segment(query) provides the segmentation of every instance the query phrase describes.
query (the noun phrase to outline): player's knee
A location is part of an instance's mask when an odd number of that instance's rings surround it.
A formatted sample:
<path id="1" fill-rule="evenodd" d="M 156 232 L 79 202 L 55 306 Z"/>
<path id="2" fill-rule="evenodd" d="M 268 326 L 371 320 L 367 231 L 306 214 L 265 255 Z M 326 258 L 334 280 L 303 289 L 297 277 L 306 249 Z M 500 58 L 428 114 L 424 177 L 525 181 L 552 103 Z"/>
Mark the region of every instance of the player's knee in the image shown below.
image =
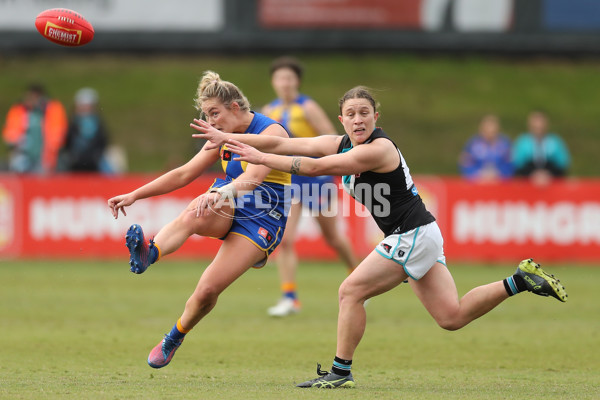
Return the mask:
<path id="1" fill-rule="evenodd" d="M 195 212 L 182 213 L 178 218 L 178 222 L 181 230 L 186 232 L 188 235 L 197 234 L 202 236 L 221 237 L 225 236 L 231 227 L 232 219 L 227 217 L 221 216 L 214 214 L 210 214 L 206 216 L 196 216 Z"/>
<path id="2" fill-rule="evenodd" d="M 205 217 L 199 217 L 193 212 L 187 212 L 187 213 L 180 214 L 179 219 L 182 225 L 183 225 L 189 229 L 194 229 L 198 228 L 199 225 L 202 225 L 207 218 Z"/>
<path id="3" fill-rule="evenodd" d="M 216 303 L 220 293 L 217 289 L 211 286 L 207 285 L 198 288 L 188 300 L 187 304 L 185 305 L 195 309 L 202 310 L 211 309 Z"/>
<path id="4" fill-rule="evenodd" d="M 348 288 L 344 281 L 340 286 L 338 290 L 338 300 L 341 305 L 342 301 L 346 299 L 349 292 Z"/>
<path id="5" fill-rule="evenodd" d="M 358 291 L 353 282 L 346 279 L 340 286 L 338 290 L 338 299 L 340 304 L 346 301 L 355 301 L 357 298 Z"/>
<path id="6" fill-rule="evenodd" d="M 458 330 L 464 326 L 465 324 L 457 318 L 450 318 L 446 317 L 444 318 L 436 318 L 436 321 L 441 328 L 448 331 L 454 331 Z"/>
<path id="7" fill-rule="evenodd" d="M 183 213 L 178 216 L 175 221 L 179 227 L 179 229 L 183 230 L 190 233 L 191 234 L 194 228 L 198 221 L 194 221 L 195 216 L 191 213 L 187 212 L 188 213 Z"/>

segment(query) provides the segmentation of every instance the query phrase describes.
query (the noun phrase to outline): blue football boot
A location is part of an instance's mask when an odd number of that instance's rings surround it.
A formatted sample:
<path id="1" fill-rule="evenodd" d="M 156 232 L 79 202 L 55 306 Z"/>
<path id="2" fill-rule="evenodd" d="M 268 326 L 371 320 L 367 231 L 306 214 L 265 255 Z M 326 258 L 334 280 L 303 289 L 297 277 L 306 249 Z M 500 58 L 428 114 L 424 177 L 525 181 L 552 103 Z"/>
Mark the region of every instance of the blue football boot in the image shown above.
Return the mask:
<path id="1" fill-rule="evenodd" d="M 126 245 L 130 253 L 130 259 L 129 263 L 131 272 L 138 274 L 144 273 L 150 264 L 149 258 L 150 248 L 153 245 L 151 241 L 150 245 L 146 243 L 141 226 L 134 224 L 129 228 L 125 237 L 126 241 Z"/>

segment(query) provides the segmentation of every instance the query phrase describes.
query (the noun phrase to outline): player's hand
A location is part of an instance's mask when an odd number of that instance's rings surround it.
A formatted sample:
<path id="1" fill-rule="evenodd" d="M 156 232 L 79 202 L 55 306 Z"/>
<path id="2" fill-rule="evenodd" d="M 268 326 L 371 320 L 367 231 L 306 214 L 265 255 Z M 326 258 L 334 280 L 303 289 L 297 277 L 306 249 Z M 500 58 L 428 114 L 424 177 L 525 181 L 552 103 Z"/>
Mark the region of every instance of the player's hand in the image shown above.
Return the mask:
<path id="1" fill-rule="evenodd" d="M 126 194 L 117 196 L 116 196 L 108 200 L 108 205 L 114 218 L 117 219 L 119 214 L 119 209 L 124 216 L 126 216 L 125 208 L 123 207 L 132 205 L 136 201 L 132 194 Z"/>
<path id="2" fill-rule="evenodd" d="M 209 215 L 211 211 L 216 209 L 220 207 L 220 203 L 222 203 L 222 197 L 220 193 L 216 192 L 210 192 L 200 195 L 196 200 L 196 217 L 205 216 Z"/>
<path id="3" fill-rule="evenodd" d="M 234 157 L 234 160 L 239 161 L 245 161 L 249 163 L 256 164 L 263 164 L 264 154 L 253 147 L 249 145 L 240 142 L 233 139 L 229 139 L 226 143 L 227 145 L 227 149 L 239 156 Z"/>
<path id="4" fill-rule="evenodd" d="M 197 138 L 205 139 L 208 141 L 204 147 L 207 151 L 208 150 L 219 148 L 227 141 L 228 134 L 221 131 L 215 128 L 205 121 L 200 119 L 194 119 L 190 126 L 201 133 L 193 134 L 192 137 Z"/>

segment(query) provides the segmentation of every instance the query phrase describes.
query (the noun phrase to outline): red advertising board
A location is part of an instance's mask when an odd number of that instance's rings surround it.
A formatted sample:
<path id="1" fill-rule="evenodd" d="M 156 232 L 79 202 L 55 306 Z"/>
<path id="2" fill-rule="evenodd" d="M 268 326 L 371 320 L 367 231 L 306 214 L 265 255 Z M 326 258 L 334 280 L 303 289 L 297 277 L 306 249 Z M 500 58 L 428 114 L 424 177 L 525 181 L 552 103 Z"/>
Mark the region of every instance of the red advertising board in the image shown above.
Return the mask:
<path id="1" fill-rule="evenodd" d="M 573 262 L 596 263 L 600 252 L 600 179 L 567 180 L 538 188 L 523 180 L 496 184 L 478 185 L 456 178 L 416 177 L 415 181 L 426 206 L 436 217 L 444 235 L 444 247 L 448 261 L 507 262 L 533 257 L 543 262 Z M 46 177 L 0 175 L 0 258 L 126 258 L 128 253 L 124 243 L 124 234 L 132 223 L 141 224 L 149 237 L 173 219 L 195 198 L 212 184 L 214 176 L 203 177 L 187 187 L 167 195 L 139 201 L 127 208 L 127 215 L 113 219 L 107 206 L 107 199 L 115 195 L 128 192 L 151 180 L 153 176 L 135 175 L 112 177 L 92 175 Z M 361 257 L 367 255 L 382 238 L 381 233 L 366 210 L 340 189 L 336 213 L 341 229 L 351 240 L 354 248 Z M 296 246 L 301 259 L 334 259 L 336 255 L 326 244 L 314 219 L 305 216 L 301 219 Z M 222 242 L 215 239 L 194 236 L 173 257 L 213 257 Z"/>
<path id="2" fill-rule="evenodd" d="M 168 222 L 177 216 L 191 200 L 206 190 L 213 180 L 205 178 L 185 188 L 168 195 L 139 201 L 127 209 L 127 216 L 121 216 L 116 220 L 112 218 L 107 205 L 107 199 L 118 194 L 126 193 L 151 180 L 151 176 L 106 177 L 97 175 L 57 176 L 49 178 L 39 177 L 14 177 L 0 175 L 0 231 L 8 233 L 0 237 L 0 255 L 28 257 L 111 258 L 128 255 L 123 239 L 125 231 L 132 223 L 139 223 L 152 235 Z M 182 249 L 181 255 L 193 256 L 199 242 L 206 242 L 200 246 L 206 256 L 214 253 L 220 244 L 213 240 L 196 238 Z"/>
<path id="3" fill-rule="evenodd" d="M 441 31 L 449 29 L 458 32 L 505 32 L 510 30 L 513 24 L 514 0 L 496 0 L 492 2 L 483 2 L 479 0 L 442 1 L 438 0 L 258 0 L 257 15 L 261 27 L 268 29 L 297 29 L 301 30 L 324 29 L 336 29 L 351 30 L 378 29 L 408 31 Z"/>
<path id="4" fill-rule="evenodd" d="M 489 261 L 522 259 L 532 257 L 549 261 L 597 263 L 600 252 L 600 180 L 567 180 L 547 186 L 533 186 L 525 180 L 494 185 L 474 185 L 461 180 L 446 180 L 446 198 L 444 212 L 447 222 L 444 227 L 445 249 L 450 256 L 464 260 Z"/>
<path id="5" fill-rule="evenodd" d="M 351 29 L 364 28 L 393 28 L 416 29 L 421 27 L 420 19 L 421 0 L 402 1 L 394 0 L 373 0 L 367 1 L 359 0 L 259 0 L 258 7 L 258 17 L 262 26 L 268 28 L 325 28 L 342 27 Z"/>

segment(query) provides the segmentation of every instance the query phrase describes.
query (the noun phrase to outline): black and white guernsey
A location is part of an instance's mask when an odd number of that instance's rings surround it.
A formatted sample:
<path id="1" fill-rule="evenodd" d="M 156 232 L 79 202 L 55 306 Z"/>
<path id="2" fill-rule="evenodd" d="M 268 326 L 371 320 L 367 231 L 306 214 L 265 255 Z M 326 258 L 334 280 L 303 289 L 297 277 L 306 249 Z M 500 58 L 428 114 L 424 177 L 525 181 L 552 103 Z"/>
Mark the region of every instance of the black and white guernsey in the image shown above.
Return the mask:
<path id="1" fill-rule="evenodd" d="M 391 141 L 398 151 L 400 161 L 398 167 L 392 171 L 385 173 L 379 173 L 367 171 L 354 175 L 342 176 L 344 189 L 354 198 L 366 207 L 372 215 L 376 223 L 386 236 L 403 233 L 435 221 L 434 217 L 426 208 L 414 184 L 407 165 L 398 147 L 385 133 L 381 128 L 376 128 L 364 144 L 368 144 L 377 139 L 383 138 Z M 342 153 L 349 151 L 353 146 L 347 133 L 342 139 L 337 152 Z"/>

